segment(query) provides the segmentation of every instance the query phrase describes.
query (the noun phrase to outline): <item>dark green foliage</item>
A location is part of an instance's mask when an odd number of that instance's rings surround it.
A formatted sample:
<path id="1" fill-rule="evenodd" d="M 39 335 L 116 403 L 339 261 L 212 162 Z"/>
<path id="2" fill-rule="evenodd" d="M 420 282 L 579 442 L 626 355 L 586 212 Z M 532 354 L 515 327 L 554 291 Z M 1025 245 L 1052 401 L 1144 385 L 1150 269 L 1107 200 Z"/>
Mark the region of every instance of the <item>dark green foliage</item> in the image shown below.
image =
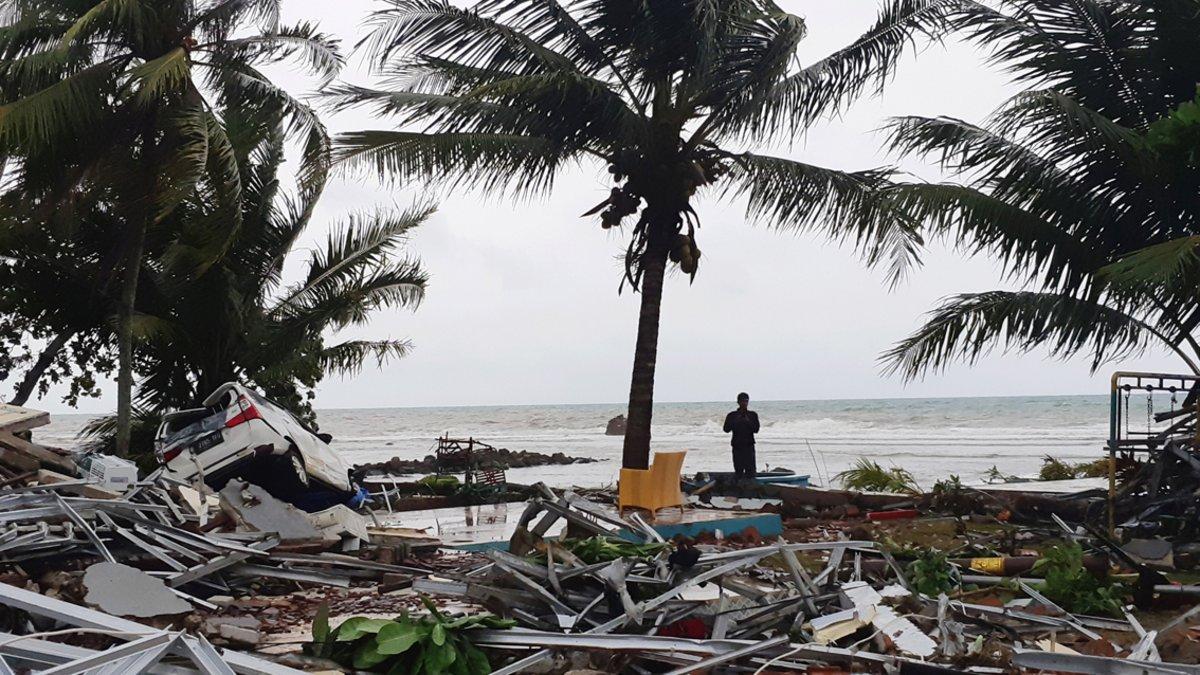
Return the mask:
<path id="1" fill-rule="evenodd" d="M 947 555 L 942 551 L 930 548 L 920 552 L 917 558 L 908 565 L 906 570 L 909 581 L 913 589 L 927 596 L 936 597 L 940 594 L 949 592 L 958 585 L 955 569 L 950 563 Z"/>
<path id="2" fill-rule="evenodd" d="M 1071 542 L 1051 547 L 1033 568 L 1044 576 L 1044 581 L 1037 590 L 1068 611 L 1083 614 L 1121 616 L 1125 593 L 1122 586 L 1099 579 L 1083 567 L 1083 550 L 1077 542 Z"/>
<path id="3" fill-rule="evenodd" d="M 302 144 L 297 180 L 304 195 L 315 196 L 329 168 L 329 138 L 312 109 L 273 84 L 259 69 L 299 56 L 307 72 L 330 79 L 343 64 L 336 42 L 308 24 L 280 25 L 280 0 L 208 2 L 204 0 L 14 0 L 4 2 L 0 28 L 0 149 L 6 179 L 0 193 L 0 257 L 14 268 L 13 284 L 0 283 L 0 314 L 31 326 L 26 335 L 0 332 L 0 343 L 47 339 L 48 345 L 37 359 L 21 354 L 22 380 L 15 396 L 21 400 L 44 381 L 70 380 L 69 400 L 93 392 L 96 375 L 107 374 L 115 352 L 117 364 L 118 452 L 128 451 L 135 366 L 133 344 L 160 327 L 138 312 L 137 301 L 144 289 L 142 273 L 173 267 L 187 282 L 225 252 L 242 224 L 242 197 L 253 178 L 244 173 L 246 158 L 276 130 Z M 192 218 L 190 239 L 181 247 L 180 212 L 205 208 L 203 218 Z"/>
<path id="4" fill-rule="evenodd" d="M 1107 458 L 1073 464 L 1064 461 L 1047 455 L 1043 460 L 1043 464 L 1039 472 L 1039 479 L 1045 481 L 1081 478 L 1107 477 L 1109 473 L 1109 462 Z"/>
<path id="5" fill-rule="evenodd" d="M 486 675 L 493 670 L 486 655 L 471 643 L 470 630 L 477 628 L 510 628 L 515 622 L 486 614 L 452 618 L 443 615 L 426 596 L 421 597 L 430 614 L 414 617 L 404 614 L 391 620 L 353 617 L 331 630 L 328 621 L 328 607 L 322 603 L 313 622 L 313 641 L 304 646 L 305 653 L 332 660 L 346 667 L 369 672 L 411 675 Z"/>
<path id="6" fill-rule="evenodd" d="M 1196 99 L 1182 103 L 1167 116 L 1156 121 L 1149 127 L 1148 143 L 1167 160 L 1185 166 L 1200 167 L 1200 94 Z"/>
<path id="7" fill-rule="evenodd" d="M 1192 161 L 1196 90 L 1200 69 L 1195 50 L 1200 27 L 1200 4 L 1193 0 L 1118 1 L 1110 0 L 1003 0 L 989 4 L 942 0 L 946 13 L 924 22 L 935 38 L 954 34 L 982 46 L 1025 90 L 1006 102 L 982 125 L 946 117 L 902 117 L 889 124 L 890 147 L 900 154 L 932 158 L 950 176 L 946 183 L 897 184 L 888 188 L 889 201 L 922 224 L 925 237 L 945 237 L 966 253 L 996 261 L 1018 289 L 956 295 L 932 312 L 923 327 L 882 356 L 889 369 L 913 379 L 959 360 L 972 363 L 997 348 L 1019 351 L 1043 348 L 1058 358 L 1087 354 L 1093 367 L 1138 354 L 1152 343 L 1170 347 L 1192 371 L 1199 369 L 1200 344 L 1193 336 L 1200 319 L 1195 293 L 1200 277 L 1195 251 L 1200 233 L 1200 166 Z"/>
<path id="8" fill-rule="evenodd" d="M 432 214 L 433 208 L 422 203 L 403 211 L 380 210 L 353 214 L 330 231 L 323 245 L 302 253 L 298 246 L 309 224 L 316 198 L 293 197 L 280 189 L 283 137 L 277 134 L 248 158 L 241 171 L 252 178 L 242 195 L 243 223 L 227 252 L 196 275 L 167 264 L 147 269 L 137 306 L 145 329 L 135 351 L 140 380 L 138 417 L 159 417 L 168 410 L 194 407 L 222 383 L 236 380 L 253 386 L 309 423 L 315 423 L 311 402 L 315 385 L 328 375 L 354 375 L 366 364 L 380 364 L 407 354 L 412 345 L 404 339 L 335 341 L 339 329 L 364 326 L 381 310 L 417 307 L 422 299 L 427 276 L 417 259 L 402 252 L 412 231 Z M 200 239 L 215 207 L 191 202 L 180 209 L 175 220 L 182 236 L 163 254 L 170 260 L 186 259 L 192 238 Z M 89 427 L 87 432 L 102 444 L 112 444 L 114 424 Z M 298 262 L 303 259 L 300 280 L 288 286 L 281 282 L 284 267 Z M 135 431 L 133 452 L 150 451 L 141 441 L 146 437 Z"/>

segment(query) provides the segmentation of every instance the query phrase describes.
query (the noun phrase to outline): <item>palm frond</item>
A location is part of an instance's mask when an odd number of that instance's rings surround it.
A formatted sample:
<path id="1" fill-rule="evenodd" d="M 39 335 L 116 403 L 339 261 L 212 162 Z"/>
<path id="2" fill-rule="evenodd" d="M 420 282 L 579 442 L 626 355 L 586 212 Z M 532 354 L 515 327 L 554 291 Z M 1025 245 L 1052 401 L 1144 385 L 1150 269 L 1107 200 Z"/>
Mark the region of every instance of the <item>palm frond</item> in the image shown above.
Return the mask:
<path id="1" fill-rule="evenodd" d="M 383 268 L 392 254 L 406 239 L 409 232 L 429 218 L 435 209 L 431 204 L 418 204 L 402 212 L 384 210 L 368 213 L 351 214 L 344 225 L 336 226 L 330 233 L 324 248 L 315 250 L 309 262 L 306 278 L 280 301 L 275 312 L 285 311 L 289 305 L 303 304 L 304 297 L 320 293 L 322 288 L 336 286 L 349 280 L 363 277 L 363 270 Z"/>
<path id="2" fill-rule="evenodd" d="M 140 0 L 100 0 L 77 19 L 62 35 L 60 42 L 61 48 L 67 48 L 77 41 L 85 40 L 96 30 L 112 31 L 119 27 L 134 35 L 148 30 L 144 9 Z"/>
<path id="3" fill-rule="evenodd" d="M 932 312 L 923 326 L 880 357 L 887 373 L 897 373 L 907 380 L 917 379 L 930 372 L 938 372 L 957 360 L 972 365 L 999 345 L 1008 350 L 1023 352 L 1045 347 L 1055 358 L 1066 358 L 1078 353 L 1091 353 L 1093 371 L 1106 363 L 1142 353 L 1151 342 L 1157 342 L 1174 350 L 1196 371 L 1195 363 L 1177 347 L 1182 338 L 1168 337 L 1138 316 L 1094 300 L 1053 293 L 992 291 L 953 296 Z"/>
<path id="4" fill-rule="evenodd" d="M 209 134 L 208 113 L 197 95 L 196 99 L 191 106 L 179 109 L 172 109 L 161 125 L 172 142 L 167 149 L 170 154 L 163 159 L 155 190 L 156 206 L 155 222 L 160 221 L 175 209 L 179 203 L 193 194 L 203 175 L 208 164 L 209 154 Z"/>
<path id="5" fill-rule="evenodd" d="M 1200 235 L 1191 235 L 1156 244 L 1130 254 L 1100 269 L 1098 273 L 1101 278 L 1114 284 L 1138 287 L 1149 285 L 1160 285 L 1181 281 L 1192 276 L 1200 259 L 1197 254 L 1197 247 L 1200 247 Z"/>
<path id="6" fill-rule="evenodd" d="M 572 61 L 521 32 L 472 10 L 457 8 L 445 0 L 388 0 L 389 7 L 372 13 L 367 23 L 373 27 L 358 46 L 366 46 L 378 64 L 383 64 L 397 53 L 420 54 L 450 59 L 469 65 L 508 70 L 524 74 L 549 69 L 575 69 Z"/>
<path id="7" fill-rule="evenodd" d="M 366 169 L 399 181 L 417 180 L 448 188 L 469 183 L 468 187 L 493 192 L 537 193 L 546 191 L 551 187 L 555 172 L 565 159 L 547 139 L 509 134 L 443 133 L 421 133 L 379 130 L 344 133 L 336 138 L 335 161 L 353 169 Z"/>
<path id="8" fill-rule="evenodd" d="M 939 40 L 953 29 L 952 20 L 963 7 L 979 5 L 971 0 L 893 0 L 882 9 L 874 25 L 852 44 L 781 80 L 754 108 L 752 121 L 748 125 L 796 135 L 809 125 L 824 116 L 835 114 L 850 100 L 873 88 L 877 93 L 889 81 L 905 51 L 915 46 L 915 35 L 931 41 Z"/>
<path id="9" fill-rule="evenodd" d="M 600 44 L 572 14 L 571 10 L 557 0 L 486 0 L 480 4 L 481 11 L 495 17 L 504 24 L 542 44 L 546 45 L 579 66 L 580 72 L 599 77 L 605 71 L 618 82 L 629 98 L 629 102 L 640 110 L 645 110 L 646 104 L 633 88 L 622 68 L 618 66 L 610 49 Z"/>
<path id="10" fill-rule="evenodd" d="M 1011 202 L 967 186 L 945 183 L 938 184 L 908 183 L 895 185 L 884 189 L 885 198 L 893 209 L 914 219 L 930 237 L 941 236 L 961 250 L 976 255 L 985 255 L 999 263 L 1011 278 L 1040 282 L 1045 288 L 1057 288 L 1064 291 L 1077 290 L 1088 283 L 1092 271 L 1106 258 L 1087 239 Z"/>
<path id="11" fill-rule="evenodd" d="M 844 172 L 782 158 L 744 153 L 736 156 L 726 184 L 725 194 L 747 199 L 747 217 L 776 228 L 794 231 L 808 229 L 819 230 L 839 240 L 851 240 L 871 265 L 886 262 L 889 279 L 894 283 L 902 279 L 910 268 L 918 263 L 922 240 L 917 224 L 882 198 L 880 190 L 887 185 L 891 172 L 887 170 Z"/>
<path id="12" fill-rule="evenodd" d="M 181 47 L 176 47 L 162 56 L 144 63 L 131 71 L 130 76 L 139 84 L 135 98 L 141 106 L 149 106 L 160 102 L 168 95 L 181 93 L 191 82 L 191 71 L 187 52 Z"/>
<path id="13" fill-rule="evenodd" d="M 763 118 L 764 108 L 770 108 L 776 88 L 786 76 L 795 58 L 795 50 L 806 34 L 805 24 L 799 17 L 780 11 L 769 13 L 764 20 L 754 24 L 758 29 L 757 34 L 736 33 L 731 39 L 731 44 L 708 72 L 694 82 L 681 85 L 686 88 L 700 87 L 700 95 L 697 104 L 712 110 L 693 136 L 689 142 L 696 146 L 711 137 L 739 136 L 745 139 L 760 138 L 770 127 Z"/>
<path id="14" fill-rule="evenodd" d="M 332 282 L 306 287 L 301 293 L 293 294 L 273 313 L 284 330 L 302 329 L 307 332 L 326 328 L 339 329 L 352 325 L 361 325 L 368 322 L 372 313 L 382 308 L 415 308 L 423 298 L 428 276 L 416 259 L 404 259 L 397 262 L 367 270 L 353 277 L 341 277 Z"/>
<path id="15" fill-rule="evenodd" d="M 340 343 L 324 349 L 320 354 L 320 365 L 325 372 L 348 376 L 357 375 L 368 360 L 374 360 L 376 366 L 381 368 L 391 360 L 403 358 L 410 354 L 413 347 L 409 340 L 355 340 Z"/>
<path id="16" fill-rule="evenodd" d="M 0 107 L 0 138 L 9 147 L 15 145 L 27 150 L 50 148 L 68 138 L 77 138 L 88 132 L 108 107 L 103 93 L 118 71 L 122 59 L 113 59 L 93 65 L 56 82 L 37 92 Z"/>
<path id="17" fill-rule="evenodd" d="M 1141 133 L 1134 129 L 1124 126 L 1061 92 L 1051 89 L 1022 92 L 1010 99 L 994 116 L 992 126 L 1001 134 L 1010 136 L 1022 132 L 1025 145 L 1038 149 L 1041 155 L 1050 161 L 1067 162 L 1082 155 L 1118 159 L 1131 163 L 1150 162 L 1144 151 L 1146 145 Z"/>
<path id="18" fill-rule="evenodd" d="M 315 24 L 306 22 L 283 27 L 274 32 L 219 42 L 215 47 L 223 51 L 237 53 L 252 63 L 273 63 L 299 56 L 305 60 L 308 70 L 319 76 L 319 86 L 323 87 L 334 79 L 345 64 L 345 57 L 340 53 L 340 40 L 319 31 Z M 203 51 L 207 46 L 203 45 L 198 48 Z"/>

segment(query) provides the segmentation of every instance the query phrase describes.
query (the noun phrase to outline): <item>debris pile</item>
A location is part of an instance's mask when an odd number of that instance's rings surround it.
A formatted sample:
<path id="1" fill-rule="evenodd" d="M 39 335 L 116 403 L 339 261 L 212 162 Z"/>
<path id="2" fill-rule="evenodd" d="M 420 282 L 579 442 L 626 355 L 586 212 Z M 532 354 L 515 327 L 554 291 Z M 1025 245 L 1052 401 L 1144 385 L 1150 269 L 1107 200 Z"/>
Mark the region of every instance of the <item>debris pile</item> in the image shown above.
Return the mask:
<path id="1" fill-rule="evenodd" d="M 1133 518 L 1116 538 L 1096 525 L 1104 494 L 1034 492 L 1045 485 L 970 487 L 956 480 L 941 481 L 929 494 L 864 493 L 804 487 L 785 475 L 759 483 L 696 481 L 687 505 L 653 514 L 614 508 L 611 495 L 533 487 L 523 505 L 512 505 L 513 522 L 485 523 L 504 532 L 500 539 L 451 541 L 414 526 L 423 516 L 387 502 L 388 512 L 362 514 L 342 505 L 311 514 L 277 498 L 261 486 L 234 478 L 217 491 L 171 480 L 160 473 L 129 481 L 120 462 L 93 463 L 0 437 L 0 463 L 10 473 L 0 499 L 0 672 L 57 668 L 56 672 L 220 672 L 287 674 L 308 671 L 422 672 L 434 673 L 699 672 L 1077 672 L 1200 673 L 1200 606 L 1189 608 L 1200 591 L 1185 573 L 1198 562 L 1188 540 L 1151 536 Z M 1180 475 L 1191 470 L 1193 449 L 1164 449 L 1179 461 L 1159 472 L 1157 499 L 1185 505 L 1194 499 Z M 1144 486 L 1147 469 L 1141 468 L 1131 483 Z M 469 513 L 467 528 L 482 524 Z"/>
<path id="2" fill-rule="evenodd" d="M 474 603 L 518 623 L 517 629 L 474 631 L 473 644 L 494 651 L 516 653 L 495 673 L 547 672 L 589 667 L 606 672 L 697 672 L 719 667 L 780 672 L 811 670 L 930 672 L 930 664 L 976 672 L 1010 672 L 1020 668 L 1086 673 L 1105 671 L 1123 659 L 1145 672 L 1200 672 L 1200 667 L 1163 663 L 1164 657 L 1195 664 L 1200 653 L 1188 624 L 1200 611 L 1187 612 L 1155 630 L 1148 630 L 1119 602 L 1114 617 L 1072 613 L 1037 588 L 1056 590 L 1050 571 L 1008 556 L 923 559 L 899 561 L 896 543 L 849 537 L 855 527 L 845 523 L 806 530 L 805 536 L 822 540 L 745 545 L 727 539 L 700 543 L 685 540 L 665 541 L 643 517 L 621 518 L 599 505 L 568 492 L 532 499 L 508 551 L 490 551 L 478 566 L 414 580 L 414 592 Z M 1098 541 L 1095 555 L 1080 556 L 1070 573 L 1092 579 L 1091 566 L 1103 575 L 1123 562 Z M 1037 539 L 1093 541 L 1090 536 L 1056 525 Z M 544 536 L 560 518 L 568 527 L 558 539 Z M 987 542 L 977 538 L 968 549 L 986 548 Z M 938 521 L 968 521 L 943 515 Z"/>

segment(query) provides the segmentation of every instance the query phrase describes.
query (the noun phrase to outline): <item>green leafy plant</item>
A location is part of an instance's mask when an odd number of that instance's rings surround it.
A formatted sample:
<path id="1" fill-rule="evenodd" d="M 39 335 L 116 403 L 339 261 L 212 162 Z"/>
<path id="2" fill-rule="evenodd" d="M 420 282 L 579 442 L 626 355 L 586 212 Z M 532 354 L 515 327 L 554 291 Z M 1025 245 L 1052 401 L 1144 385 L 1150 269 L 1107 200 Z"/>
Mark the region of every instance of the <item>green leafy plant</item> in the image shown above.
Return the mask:
<path id="1" fill-rule="evenodd" d="M 1091 461 L 1072 464 L 1047 455 L 1043 459 L 1043 465 L 1039 473 L 1039 480 L 1047 481 L 1052 480 L 1066 480 L 1076 478 L 1083 478 L 1106 477 L 1108 473 L 1108 458 L 1102 458 Z"/>
<path id="2" fill-rule="evenodd" d="M 970 512 L 977 501 L 969 489 L 962 484 L 960 478 L 956 475 L 951 475 L 948 479 L 936 481 L 930 493 L 931 497 L 930 505 L 934 510 L 951 513 L 957 517 Z"/>
<path id="3" fill-rule="evenodd" d="M 1047 455 L 1043 459 L 1043 464 L 1039 472 L 1039 479 L 1044 481 L 1063 480 L 1075 478 L 1075 472 L 1073 467 L 1068 463 L 1056 458 Z"/>
<path id="4" fill-rule="evenodd" d="M 610 561 L 620 558 L 648 558 L 653 557 L 662 551 L 669 549 L 671 545 L 664 543 L 636 543 L 614 538 L 597 535 L 586 539 L 565 539 L 561 543 L 566 549 L 586 563 L 591 564 Z"/>
<path id="5" fill-rule="evenodd" d="M 455 475 L 442 475 L 432 474 L 415 481 L 421 491 L 431 495 L 436 495 L 447 496 L 455 494 L 460 490 L 461 482 Z"/>
<path id="6" fill-rule="evenodd" d="M 428 615 L 413 618 L 405 613 L 391 620 L 353 616 L 331 630 L 328 619 L 328 607 L 323 603 L 318 609 L 312 626 L 313 640 L 303 647 L 306 654 L 329 659 L 348 668 L 372 672 L 411 675 L 486 675 L 493 670 L 486 655 L 471 643 L 469 631 L 476 628 L 510 628 L 516 623 L 487 614 L 451 618 L 441 613 L 427 597 L 421 596 L 422 602 L 429 611 Z"/>
<path id="7" fill-rule="evenodd" d="M 1051 600 L 1070 612 L 1116 616 L 1120 617 L 1124 594 L 1120 585 L 1099 579 L 1083 567 L 1083 551 L 1078 543 L 1071 542 L 1067 544 L 1052 546 L 1034 566 L 1033 570 L 1043 572 L 1044 581 L 1038 590 Z"/>
<path id="8" fill-rule="evenodd" d="M 921 551 L 917 558 L 908 565 L 907 572 L 912 588 L 925 595 L 935 597 L 942 593 L 950 592 L 957 584 L 955 571 L 946 554 L 938 549 L 929 548 Z"/>
<path id="9" fill-rule="evenodd" d="M 894 467 L 886 469 L 876 462 L 865 458 L 859 458 L 854 467 L 836 474 L 835 479 L 841 483 L 845 488 L 853 490 L 913 494 L 919 493 L 920 489 L 911 473 L 901 467 Z"/>

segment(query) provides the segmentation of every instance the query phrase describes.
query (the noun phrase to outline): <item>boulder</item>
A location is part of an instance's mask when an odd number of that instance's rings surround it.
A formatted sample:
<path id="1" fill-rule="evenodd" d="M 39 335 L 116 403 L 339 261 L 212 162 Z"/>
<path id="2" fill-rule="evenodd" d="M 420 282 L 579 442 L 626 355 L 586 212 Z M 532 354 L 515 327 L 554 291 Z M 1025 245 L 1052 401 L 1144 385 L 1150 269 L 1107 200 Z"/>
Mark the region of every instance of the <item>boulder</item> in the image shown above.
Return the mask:
<path id="1" fill-rule="evenodd" d="M 605 435 L 612 436 L 622 436 L 626 433 L 627 421 L 624 415 L 618 415 L 608 421 L 605 432 Z"/>

